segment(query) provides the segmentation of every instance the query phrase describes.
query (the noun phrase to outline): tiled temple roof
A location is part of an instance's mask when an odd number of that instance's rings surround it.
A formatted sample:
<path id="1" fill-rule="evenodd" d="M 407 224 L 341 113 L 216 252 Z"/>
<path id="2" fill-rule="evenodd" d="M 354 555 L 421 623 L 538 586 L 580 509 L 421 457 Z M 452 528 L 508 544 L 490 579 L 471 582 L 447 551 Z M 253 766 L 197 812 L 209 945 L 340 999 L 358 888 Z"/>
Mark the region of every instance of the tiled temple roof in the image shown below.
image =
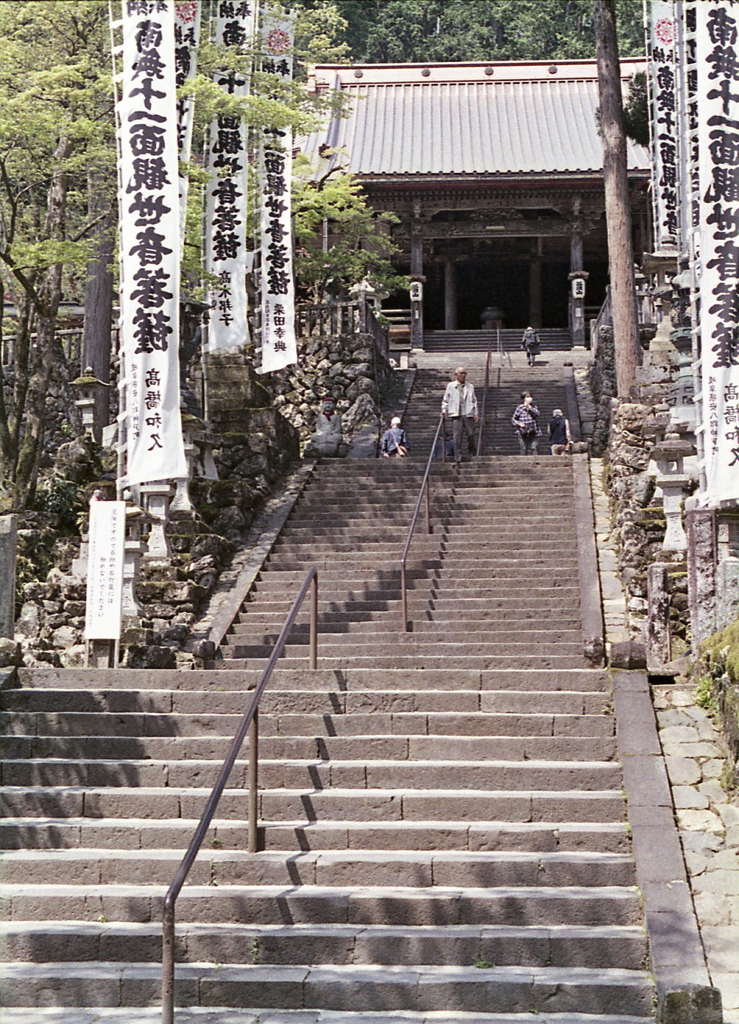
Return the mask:
<path id="1" fill-rule="evenodd" d="M 348 101 L 348 116 L 332 119 L 323 130 L 302 141 L 302 150 L 316 162 L 322 145 L 345 150 L 335 159 L 361 178 L 386 177 L 469 176 L 598 173 L 602 168 L 602 148 L 595 121 L 598 104 L 597 68 L 594 61 L 546 63 L 450 64 L 409 65 L 321 66 L 314 68 L 310 84 L 317 89 L 339 88 Z M 645 172 L 649 166 L 648 151 L 629 142 L 628 169 Z M 644 62 L 622 61 L 623 79 L 644 68 Z"/>

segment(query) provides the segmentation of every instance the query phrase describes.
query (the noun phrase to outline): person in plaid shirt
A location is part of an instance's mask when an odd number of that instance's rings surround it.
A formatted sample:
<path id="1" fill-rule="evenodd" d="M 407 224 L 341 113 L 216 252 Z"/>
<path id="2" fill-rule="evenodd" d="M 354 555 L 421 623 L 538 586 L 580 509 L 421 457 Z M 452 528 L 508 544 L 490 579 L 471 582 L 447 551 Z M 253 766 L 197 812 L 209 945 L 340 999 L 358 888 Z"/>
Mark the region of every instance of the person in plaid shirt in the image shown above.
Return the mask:
<path id="1" fill-rule="evenodd" d="M 533 399 L 530 392 L 526 391 L 521 394 L 521 403 L 517 406 L 511 421 L 516 433 L 521 455 L 537 455 L 538 437 L 542 435 L 539 426 L 539 410 L 534 404 Z"/>

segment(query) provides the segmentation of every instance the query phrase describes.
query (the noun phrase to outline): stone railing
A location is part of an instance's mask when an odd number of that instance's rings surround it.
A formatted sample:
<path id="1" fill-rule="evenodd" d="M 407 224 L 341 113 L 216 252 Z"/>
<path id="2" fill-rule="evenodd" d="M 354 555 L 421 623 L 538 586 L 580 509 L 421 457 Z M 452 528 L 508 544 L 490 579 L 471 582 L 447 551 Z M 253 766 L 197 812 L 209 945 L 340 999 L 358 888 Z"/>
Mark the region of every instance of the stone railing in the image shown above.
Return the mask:
<path id="1" fill-rule="evenodd" d="M 318 304 L 301 304 L 296 307 L 296 333 L 299 339 L 350 336 L 358 334 L 368 334 L 372 336 L 377 349 L 386 359 L 388 352 L 388 332 L 378 321 L 374 308 L 366 300 L 355 302 L 337 302 Z"/>

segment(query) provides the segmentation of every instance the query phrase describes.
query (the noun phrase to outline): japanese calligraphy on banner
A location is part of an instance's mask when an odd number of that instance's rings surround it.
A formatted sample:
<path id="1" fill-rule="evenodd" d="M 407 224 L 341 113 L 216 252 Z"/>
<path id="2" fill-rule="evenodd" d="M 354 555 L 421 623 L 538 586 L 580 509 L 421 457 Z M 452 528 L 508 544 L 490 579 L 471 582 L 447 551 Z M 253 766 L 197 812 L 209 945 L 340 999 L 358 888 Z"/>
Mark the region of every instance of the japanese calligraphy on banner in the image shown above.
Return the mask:
<path id="1" fill-rule="evenodd" d="M 91 501 L 90 509 L 85 635 L 87 639 L 120 639 L 126 505 L 125 501 Z"/>
<path id="2" fill-rule="evenodd" d="M 187 476 L 179 407 L 178 341 L 179 337 L 179 227 L 177 121 L 175 89 L 174 3 L 169 0 L 123 0 L 123 70 L 119 117 L 121 173 L 121 337 L 126 377 L 127 445 L 127 481 L 128 485 Z"/>
<path id="3" fill-rule="evenodd" d="M 739 3 L 732 0 L 704 0 L 696 6 L 697 19 L 696 32 L 699 141 L 700 213 L 700 317 L 704 447 L 707 500 L 712 505 L 723 500 L 739 498 L 739 86 L 737 82 L 736 48 L 739 43 Z"/>
<path id="4" fill-rule="evenodd" d="M 291 129 L 272 129 L 264 132 L 260 158 L 258 191 L 261 207 L 261 329 L 262 361 L 259 372 L 270 372 L 298 362 L 294 323 L 294 291 L 291 210 L 292 135 Z M 293 19 L 274 9 L 267 9 L 262 28 L 263 72 L 290 81 L 293 73 Z"/>
<path id="5" fill-rule="evenodd" d="M 678 251 L 678 149 L 676 123 L 676 30 L 674 4 L 669 0 L 652 0 L 649 9 L 650 18 L 648 51 L 652 113 L 652 183 L 654 218 L 655 249 L 659 252 Z"/>
<path id="6" fill-rule="evenodd" d="M 200 3 L 195 0 L 175 0 L 175 61 L 176 83 L 178 88 L 194 77 L 196 72 L 196 59 L 200 28 Z M 190 158 L 194 107 L 193 96 L 177 98 L 177 114 L 178 150 L 181 162 L 187 162 Z M 184 242 L 188 183 L 187 174 L 180 167 L 179 184 L 181 237 Z"/>
<path id="7" fill-rule="evenodd" d="M 209 346 L 211 350 L 237 348 L 248 342 L 246 275 L 248 258 L 246 246 L 247 162 L 247 131 L 242 118 L 232 114 L 222 114 L 211 127 L 210 160 L 211 181 L 208 186 L 206 228 L 206 270 L 220 279 L 218 285 L 211 288 Z M 245 52 L 253 45 L 256 21 L 256 3 L 244 0 L 219 0 L 216 4 L 215 42 L 224 46 L 236 47 Z M 249 76 L 230 70 L 214 74 L 214 81 L 230 95 L 245 97 L 249 90 Z"/>

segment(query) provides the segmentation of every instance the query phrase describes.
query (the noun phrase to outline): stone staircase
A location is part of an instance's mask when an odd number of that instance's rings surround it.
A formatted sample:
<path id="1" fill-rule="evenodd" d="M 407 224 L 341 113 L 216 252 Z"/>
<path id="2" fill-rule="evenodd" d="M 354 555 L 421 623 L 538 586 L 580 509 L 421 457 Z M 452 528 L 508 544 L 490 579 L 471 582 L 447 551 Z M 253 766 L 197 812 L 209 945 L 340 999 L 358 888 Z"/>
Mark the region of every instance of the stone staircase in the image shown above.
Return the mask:
<path id="1" fill-rule="evenodd" d="M 413 459 L 321 463 L 304 491 L 223 645 L 217 671 L 21 670 L 18 688 L 0 692 L 3 746 L 0 1006 L 4 1023 L 32 1021 L 20 1008 L 70 1007 L 47 1021 L 148 1020 L 158 1002 L 162 900 L 278 630 L 310 564 L 319 571 L 319 668 L 307 669 L 307 612 L 300 617 L 260 711 L 260 854 L 246 854 L 246 751 L 237 763 L 203 850 L 177 904 L 177 1004 L 177 1020 L 230 1022 L 412 1024 L 644 1024 L 653 1020 L 653 989 L 625 810 L 607 673 L 587 666 L 583 653 L 571 459 L 484 457 L 462 466 L 433 464 L 432 535 L 419 528 L 409 559 L 409 633 L 401 627 L 399 560 L 444 384 L 421 373 L 406 420 L 417 432 Z"/>
<path id="2" fill-rule="evenodd" d="M 540 425 L 543 433 L 539 443 L 539 455 L 548 456 L 547 424 L 555 408 L 561 408 L 568 417 L 568 395 L 562 368 L 542 367 L 501 367 L 495 358 L 491 366 L 482 451 L 486 455 L 519 455 L 519 450 L 511 418 L 524 390 L 530 390 L 540 411 Z M 417 370 L 410 403 L 403 420 L 403 426 L 409 438 L 413 458 L 427 461 L 430 442 L 439 419 L 442 397 L 447 383 L 452 378 L 455 365 L 451 358 L 448 370 L 425 368 Z M 468 368 L 468 379 L 475 387 L 481 416 L 485 377 L 484 361 L 481 365 L 478 357 Z M 570 421 L 576 419 L 576 410 Z"/>
<path id="3" fill-rule="evenodd" d="M 424 331 L 423 349 L 431 353 L 454 353 L 487 352 L 490 343 L 497 352 L 498 338 L 497 331 L 482 330 Z M 538 330 L 542 353 L 549 351 L 570 351 L 573 347 L 572 337 L 568 329 L 543 328 Z M 517 329 L 503 328 L 500 332 L 501 347 L 507 352 L 520 350 L 524 328 Z"/>

